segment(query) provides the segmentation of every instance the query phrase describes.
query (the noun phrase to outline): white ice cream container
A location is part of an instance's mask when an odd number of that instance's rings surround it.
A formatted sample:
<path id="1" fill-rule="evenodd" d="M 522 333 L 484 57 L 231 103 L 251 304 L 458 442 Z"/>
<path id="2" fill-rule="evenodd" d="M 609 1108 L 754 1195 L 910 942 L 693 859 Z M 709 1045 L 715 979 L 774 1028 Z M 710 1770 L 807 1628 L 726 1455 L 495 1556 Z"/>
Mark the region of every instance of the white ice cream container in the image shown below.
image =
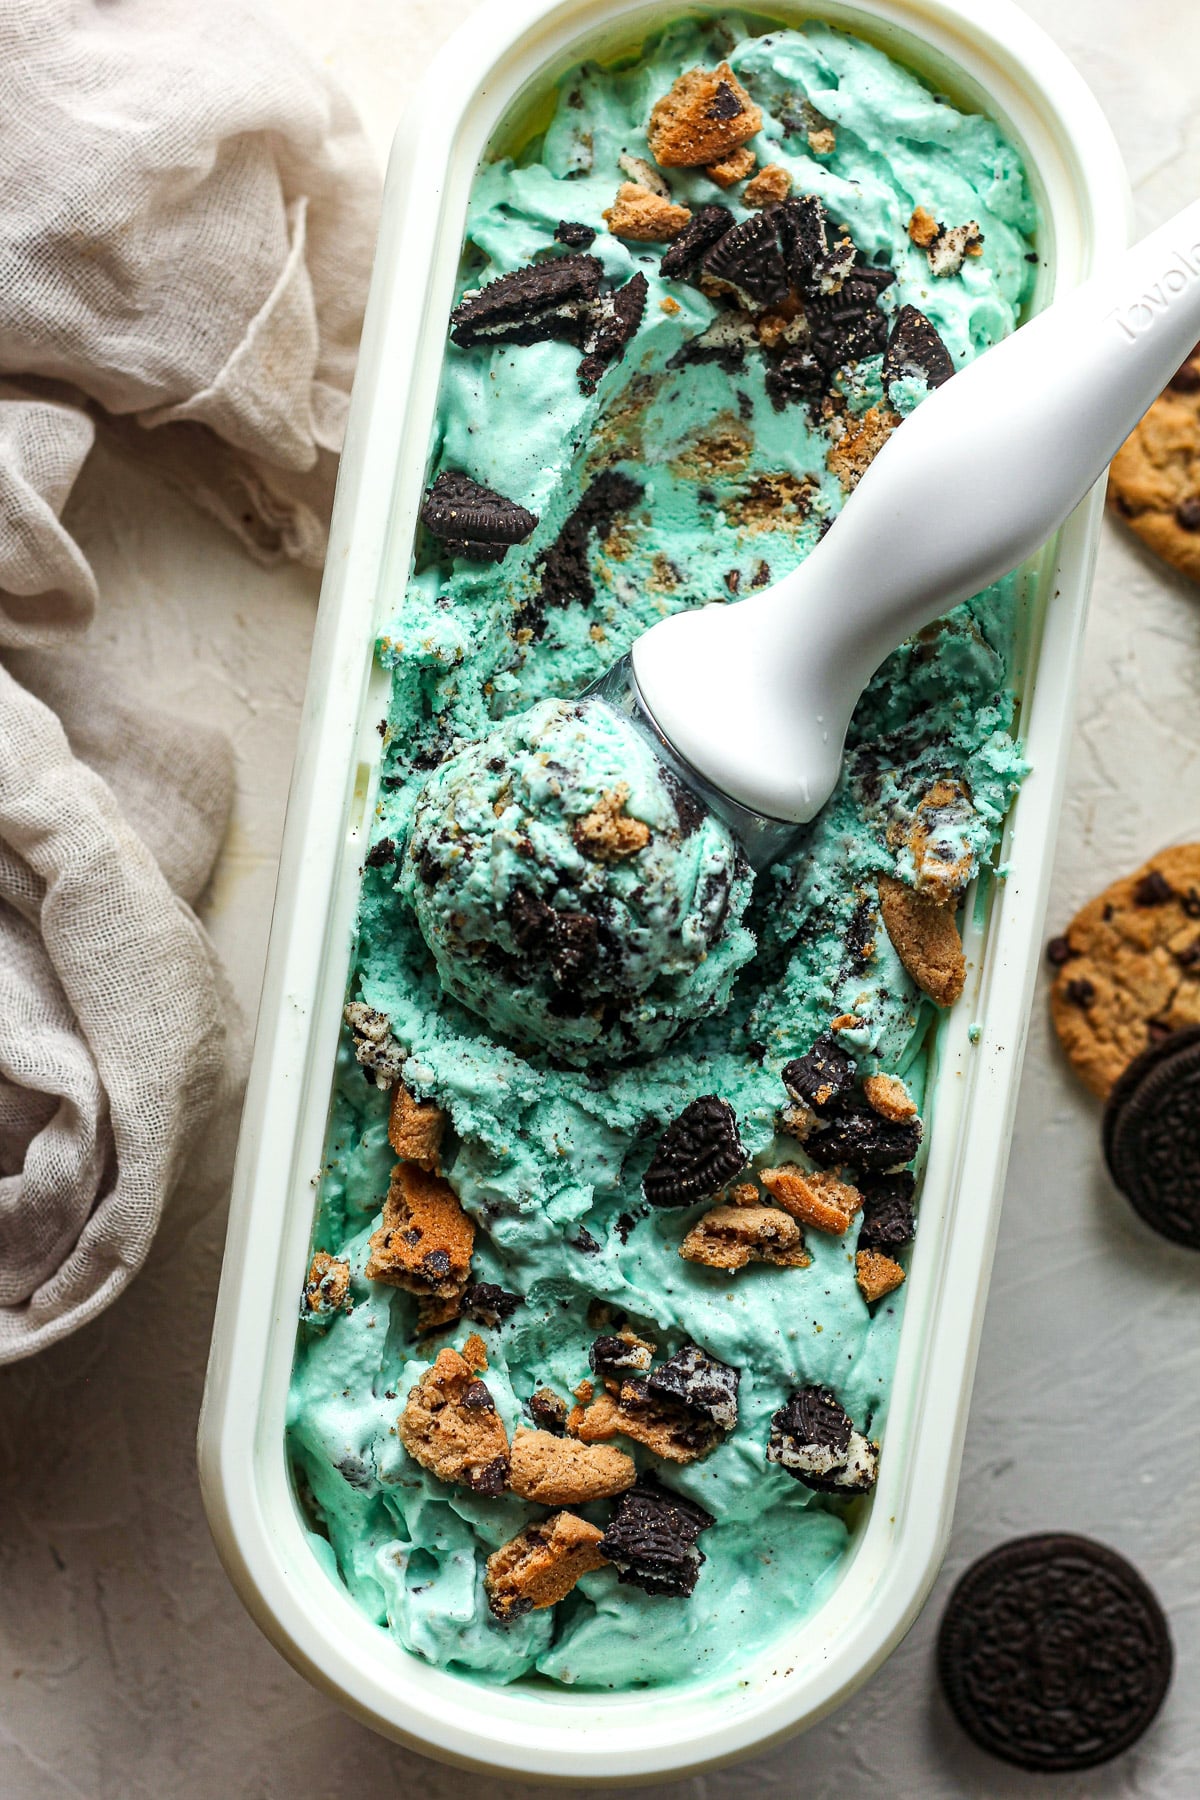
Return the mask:
<path id="1" fill-rule="evenodd" d="M 384 1734 L 459 1765 L 579 1784 L 674 1777 L 746 1755 L 817 1721 L 881 1664 L 913 1622 L 937 1572 L 949 1532 L 1043 922 L 1102 494 L 1093 491 L 1030 571 L 1018 723 L 1034 768 L 1012 810 L 998 862 L 1007 879 L 986 881 L 967 912 L 967 992 L 941 1026 L 928 1102 L 932 1134 L 877 1490 L 862 1515 L 841 1580 L 821 1607 L 782 1639 L 748 1652 L 736 1678 L 614 1694 L 581 1693 L 526 1679 L 504 1687 L 429 1666 L 362 1614 L 314 1548 L 293 1493 L 284 1450 L 285 1407 L 353 938 L 358 881 L 371 816 L 389 678 L 372 662 L 375 634 L 407 575 L 470 185 L 495 128 L 580 60 L 629 45 L 681 13 L 721 14 L 715 0 L 492 0 L 446 48 L 425 76 L 423 109 L 399 133 L 391 161 L 373 284 L 340 479 L 293 781 L 199 1437 L 200 1474 L 209 1520 L 227 1573 L 262 1630 L 312 1682 Z M 820 0 L 805 6 L 781 1 L 752 11 L 775 24 L 821 18 L 873 40 L 962 105 L 994 116 L 1021 148 L 1042 215 L 1038 306 L 1073 286 L 1126 242 L 1128 182 L 1108 125 L 1080 78 L 1046 35 L 1006 0 Z"/>

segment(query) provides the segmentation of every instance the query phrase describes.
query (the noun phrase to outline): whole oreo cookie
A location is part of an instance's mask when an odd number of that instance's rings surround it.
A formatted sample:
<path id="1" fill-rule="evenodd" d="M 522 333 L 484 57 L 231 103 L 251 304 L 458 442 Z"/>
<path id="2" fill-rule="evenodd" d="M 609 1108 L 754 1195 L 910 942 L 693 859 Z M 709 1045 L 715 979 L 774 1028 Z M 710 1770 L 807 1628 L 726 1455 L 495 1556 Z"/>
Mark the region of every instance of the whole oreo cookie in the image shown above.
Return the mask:
<path id="1" fill-rule="evenodd" d="M 1200 1250 L 1200 1025 L 1176 1031 L 1138 1056 L 1115 1083 L 1106 1103 L 1103 1125 L 1104 1155 L 1115 1184 L 1149 1226 L 1172 1242 Z"/>
<path id="2" fill-rule="evenodd" d="M 1069 1534 L 1045 1533 L 1016 1539 L 991 1551 L 968 1569 L 950 1596 L 939 1633 L 937 1656 L 941 1683 L 958 1721 L 981 1748 L 1022 1768 L 1046 1773 L 1087 1769 L 1121 1754 L 1143 1734 L 1159 1710 L 1172 1675 L 1173 1653 L 1167 1622 L 1155 1595 L 1125 1558 L 1093 1540 Z"/>

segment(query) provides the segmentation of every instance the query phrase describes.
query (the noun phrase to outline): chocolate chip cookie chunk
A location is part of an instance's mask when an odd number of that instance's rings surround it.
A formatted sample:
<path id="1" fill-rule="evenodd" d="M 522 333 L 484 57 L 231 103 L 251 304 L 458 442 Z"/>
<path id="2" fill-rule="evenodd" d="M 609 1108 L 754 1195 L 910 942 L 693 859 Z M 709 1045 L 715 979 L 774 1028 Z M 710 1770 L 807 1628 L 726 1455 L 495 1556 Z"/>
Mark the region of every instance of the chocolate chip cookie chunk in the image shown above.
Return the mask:
<path id="1" fill-rule="evenodd" d="M 1047 952 L 1056 972 L 1050 1000 L 1054 1025 L 1069 1061 L 1090 1089 L 1103 1098 L 1133 1059 L 1174 1031 L 1200 1022 L 1200 843 L 1167 848 L 1131 875 L 1115 882 L 1080 911 L 1064 935 L 1051 941 Z"/>
<path id="2" fill-rule="evenodd" d="M 1200 344 L 1123 444 L 1112 464 L 1108 492 L 1111 507 L 1156 553 L 1179 571 L 1200 582 Z"/>

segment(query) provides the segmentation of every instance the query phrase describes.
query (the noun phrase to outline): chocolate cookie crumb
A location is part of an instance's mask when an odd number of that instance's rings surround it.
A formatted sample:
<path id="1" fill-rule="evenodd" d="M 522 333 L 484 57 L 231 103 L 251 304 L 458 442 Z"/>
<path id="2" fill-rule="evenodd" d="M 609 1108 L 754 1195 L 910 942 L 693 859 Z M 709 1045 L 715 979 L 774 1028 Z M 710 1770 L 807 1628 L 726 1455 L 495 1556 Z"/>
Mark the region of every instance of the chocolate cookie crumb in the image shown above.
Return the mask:
<path id="1" fill-rule="evenodd" d="M 584 250 L 590 249 L 597 235 L 596 230 L 585 223 L 577 221 L 560 220 L 554 231 L 555 239 L 566 246 Z"/>
<path id="2" fill-rule="evenodd" d="M 639 1586 L 648 1594 L 683 1598 L 692 1595 L 705 1556 L 696 1548 L 699 1535 L 717 1521 L 707 1510 L 659 1483 L 652 1475 L 645 1475 L 621 1499 L 598 1545 L 603 1555 L 617 1567 L 619 1582 Z"/>
<path id="3" fill-rule="evenodd" d="M 467 292 L 451 315 L 451 340 L 461 348 L 499 344 L 527 345 L 553 339 L 581 342 L 592 304 L 599 292 L 604 267 L 594 255 L 575 254 L 525 266 L 500 277 L 480 289 Z"/>
<path id="4" fill-rule="evenodd" d="M 548 1387 L 539 1387 L 533 1392 L 526 1405 L 536 1428 L 560 1437 L 565 1433 L 569 1408 L 563 1398 Z"/>
<path id="5" fill-rule="evenodd" d="M 821 1117 L 831 1113 L 842 1099 L 854 1090 L 857 1072 L 856 1059 L 827 1033 L 817 1038 L 808 1053 L 785 1064 L 780 1076 L 790 1097 Z"/>
<path id="6" fill-rule="evenodd" d="M 535 513 L 458 471 L 443 471 L 427 491 L 419 514 L 425 526 L 444 543 L 447 552 L 474 561 L 502 562 L 510 547 L 527 539 L 539 521 Z"/>
<path id="7" fill-rule="evenodd" d="M 737 1397 L 741 1370 L 716 1359 L 696 1344 L 686 1344 L 650 1374 L 646 1384 L 648 1390 L 659 1398 L 673 1402 L 709 1421 L 725 1432 L 733 1431 L 738 1421 Z"/>
<path id="8" fill-rule="evenodd" d="M 800 1389 L 773 1415 L 766 1460 L 777 1463 L 788 1474 L 813 1490 L 843 1496 L 868 1491 L 876 1482 L 878 1455 L 876 1448 L 855 1429 L 848 1414 L 828 1389 L 813 1386 Z"/>
<path id="9" fill-rule="evenodd" d="M 464 1291 L 462 1302 L 462 1313 L 476 1322 L 490 1329 L 498 1329 L 525 1303 L 522 1295 L 505 1291 L 498 1284 L 483 1282 L 469 1284 Z"/>
<path id="10" fill-rule="evenodd" d="M 1126 1559 L 1096 1541 L 1066 1533 L 1044 1533 L 1012 1540 L 976 1561 L 959 1581 L 947 1603 L 938 1638 L 938 1671 L 945 1694 L 960 1724 L 981 1748 L 1023 1769 L 1049 1773 L 1088 1769 L 1122 1754 L 1143 1734 L 1159 1711 L 1172 1675 L 1173 1653 L 1167 1621 L 1154 1594 Z"/>
<path id="11" fill-rule="evenodd" d="M 686 1206 L 715 1194 L 738 1175 L 748 1161 L 732 1106 L 715 1095 L 705 1095 L 691 1102 L 663 1134 L 642 1183 L 646 1200 L 653 1206 Z"/>

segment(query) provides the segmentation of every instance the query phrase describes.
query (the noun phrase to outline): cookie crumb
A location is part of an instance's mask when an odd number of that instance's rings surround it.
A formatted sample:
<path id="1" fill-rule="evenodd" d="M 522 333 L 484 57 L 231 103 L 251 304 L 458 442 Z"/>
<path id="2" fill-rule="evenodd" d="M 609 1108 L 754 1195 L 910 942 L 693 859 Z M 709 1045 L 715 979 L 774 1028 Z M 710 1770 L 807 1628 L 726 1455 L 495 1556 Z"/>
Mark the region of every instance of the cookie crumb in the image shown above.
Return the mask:
<path id="1" fill-rule="evenodd" d="M 449 1183 L 409 1162 L 399 1162 L 393 1171 L 380 1227 L 371 1235 L 365 1278 L 447 1300 L 460 1300 L 467 1284 L 474 1241 L 474 1227 Z"/>
<path id="2" fill-rule="evenodd" d="M 659 170 L 648 159 L 623 151 L 618 158 L 618 165 L 633 185 L 646 189 L 661 199 L 668 201 L 672 199 L 671 189 Z"/>
<path id="3" fill-rule="evenodd" d="M 855 1256 L 856 1282 L 867 1304 L 873 1304 L 900 1286 L 905 1281 L 905 1273 L 902 1267 L 890 1257 L 872 1250 L 859 1250 Z"/>
<path id="4" fill-rule="evenodd" d="M 661 1459 L 684 1464 L 706 1455 L 720 1440 L 722 1433 L 711 1421 L 698 1418 L 682 1408 L 648 1394 L 644 1381 L 626 1381 L 617 1396 L 603 1390 L 577 1420 L 569 1423 L 569 1429 L 585 1444 L 597 1443 L 621 1434 L 642 1445 Z"/>
<path id="5" fill-rule="evenodd" d="M 632 241 L 670 242 L 679 236 L 691 219 L 690 211 L 634 183 L 624 183 L 619 187 L 613 205 L 601 214 L 612 236 Z"/>
<path id="6" fill-rule="evenodd" d="M 841 438 L 831 446 L 826 456 L 826 466 L 838 478 L 846 492 L 851 492 L 892 433 L 902 421 L 899 416 L 883 406 L 873 406 L 851 424 Z"/>
<path id="7" fill-rule="evenodd" d="M 810 151 L 814 156 L 823 157 L 830 156 L 836 151 L 836 131 L 830 123 L 807 131 L 806 140 Z"/>
<path id="8" fill-rule="evenodd" d="M 938 237 L 941 229 L 935 216 L 926 208 L 919 206 L 913 211 L 908 223 L 907 232 L 909 237 L 918 247 L 928 250 Z"/>
<path id="9" fill-rule="evenodd" d="M 628 815 L 625 810 L 630 791 L 627 783 L 622 782 L 614 789 L 605 791 L 594 809 L 576 821 L 572 829 L 573 841 L 582 852 L 596 861 L 612 863 L 635 855 L 646 847 L 651 837 L 650 827 L 644 822 Z"/>
<path id="10" fill-rule="evenodd" d="M 509 1479 L 509 1447 L 507 1435 L 487 1385 L 479 1379 L 471 1360 L 447 1346 L 409 1393 L 398 1427 L 402 1445 L 413 1458 L 442 1481 L 466 1486 L 478 1493 L 494 1497 L 507 1490 Z"/>
<path id="11" fill-rule="evenodd" d="M 904 1084 L 898 1078 L 884 1074 L 878 1074 L 865 1078 L 862 1091 L 872 1108 L 884 1118 L 894 1123 L 915 1117 L 918 1109 Z"/>
<path id="12" fill-rule="evenodd" d="M 678 1249 L 681 1258 L 731 1273 L 754 1262 L 801 1268 L 809 1266 L 812 1260 L 806 1249 L 803 1234 L 795 1219 L 773 1205 L 737 1202 L 715 1206 L 692 1227 Z"/>
<path id="13" fill-rule="evenodd" d="M 566 1430 L 569 1409 L 562 1397 L 549 1387 L 542 1386 L 535 1389 L 526 1405 L 537 1429 L 561 1437 Z"/>
<path id="14" fill-rule="evenodd" d="M 350 1292 L 350 1266 L 348 1261 L 336 1258 L 326 1252 L 317 1251 L 313 1255 L 302 1294 L 301 1315 L 305 1319 L 327 1322 L 334 1312 L 345 1308 Z"/>
<path id="15" fill-rule="evenodd" d="M 666 295 L 659 302 L 660 310 L 670 316 L 674 316 L 682 311 L 681 305 L 673 296 Z"/>
<path id="16" fill-rule="evenodd" d="M 533 1523 L 488 1558 L 484 1583 L 492 1613 L 503 1622 L 554 1605 L 572 1591 L 580 1576 L 604 1565 L 606 1558 L 599 1548 L 603 1533 L 599 1528 L 565 1510 L 540 1523 Z"/>
<path id="17" fill-rule="evenodd" d="M 843 1235 L 862 1206 L 862 1195 L 855 1186 L 826 1171 L 806 1171 L 793 1164 L 784 1164 L 776 1168 L 760 1170 L 759 1174 L 763 1185 L 783 1209 L 796 1220 L 819 1231 L 838 1236 Z"/>
<path id="18" fill-rule="evenodd" d="M 390 1144 L 398 1156 L 415 1163 L 423 1170 L 430 1173 L 438 1172 L 441 1145 L 447 1121 L 447 1114 L 432 1101 L 416 1099 L 401 1079 L 393 1087 L 389 1113 L 388 1134 Z"/>
<path id="19" fill-rule="evenodd" d="M 914 866 L 914 881 L 917 892 L 927 895 L 939 905 L 954 905 L 975 871 L 975 859 L 965 835 L 976 815 L 968 789 L 960 780 L 939 777 L 922 796 L 905 838 Z"/>
<path id="20" fill-rule="evenodd" d="M 878 882 L 881 915 L 888 935 L 905 970 L 918 988 L 942 1007 L 952 1006 L 959 998 L 964 988 L 966 967 L 960 938 L 952 911 L 919 894 L 895 878 L 881 875 Z"/>
<path id="21" fill-rule="evenodd" d="M 785 201 L 791 192 L 792 180 L 786 169 L 777 164 L 767 164 L 747 184 L 742 195 L 742 203 L 748 207 L 765 207 Z"/>
<path id="22" fill-rule="evenodd" d="M 727 188 L 747 178 L 756 167 L 756 157 L 748 147 L 743 146 L 724 159 L 705 168 L 704 172 L 714 183 L 722 188 Z"/>
<path id="23" fill-rule="evenodd" d="M 607 1444 L 590 1444 L 543 1430 L 517 1430 L 510 1450 L 510 1486 L 521 1498 L 543 1505 L 574 1505 L 614 1496 L 634 1484 L 637 1472 L 631 1457 Z"/>
<path id="24" fill-rule="evenodd" d="M 722 162 L 760 130 L 762 113 L 725 61 L 714 70 L 710 72 L 698 67 L 682 74 L 652 109 L 647 130 L 650 151 L 660 167 L 708 167 Z"/>

